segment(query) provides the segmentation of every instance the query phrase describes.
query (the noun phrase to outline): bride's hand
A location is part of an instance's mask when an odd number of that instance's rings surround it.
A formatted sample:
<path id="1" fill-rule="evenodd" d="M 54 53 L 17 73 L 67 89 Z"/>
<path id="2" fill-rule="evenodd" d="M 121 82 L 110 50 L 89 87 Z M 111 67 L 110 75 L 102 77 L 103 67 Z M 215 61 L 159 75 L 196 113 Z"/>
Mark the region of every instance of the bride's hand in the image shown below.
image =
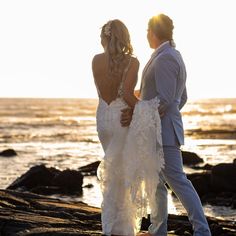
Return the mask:
<path id="1" fill-rule="evenodd" d="M 133 113 L 133 109 L 129 108 L 124 108 L 126 109 L 122 109 L 121 112 L 122 112 L 121 115 L 121 119 L 120 121 L 122 126 L 125 127 L 129 126 L 131 122 Z"/>

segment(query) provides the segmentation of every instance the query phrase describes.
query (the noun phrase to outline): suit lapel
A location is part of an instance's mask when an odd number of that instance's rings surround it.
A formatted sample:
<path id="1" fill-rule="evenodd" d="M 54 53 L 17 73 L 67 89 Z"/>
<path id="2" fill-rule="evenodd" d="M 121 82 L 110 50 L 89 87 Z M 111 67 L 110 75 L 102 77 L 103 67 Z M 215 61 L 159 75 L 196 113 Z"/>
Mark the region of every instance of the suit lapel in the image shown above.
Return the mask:
<path id="1" fill-rule="evenodd" d="M 143 70 L 142 75 L 140 90 L 141 91 L 144 78 L 145 78 L 145 74 L 150 65 L 154 58 L 158 56 L 161 52 L 165 50 L 166 48 L 171 47 L 169 43 L 170 42 L 166 42 L 164 43 L 157 49 L 152 53 L 151 57 L 147 63 Z"/>
<path id="2" fill-rule="evenodd" d="M 145 66 L 142 73 L 142 77 L 143 77 L 146 71 L 154 58 L 153 55 L 151 57 Z"/>

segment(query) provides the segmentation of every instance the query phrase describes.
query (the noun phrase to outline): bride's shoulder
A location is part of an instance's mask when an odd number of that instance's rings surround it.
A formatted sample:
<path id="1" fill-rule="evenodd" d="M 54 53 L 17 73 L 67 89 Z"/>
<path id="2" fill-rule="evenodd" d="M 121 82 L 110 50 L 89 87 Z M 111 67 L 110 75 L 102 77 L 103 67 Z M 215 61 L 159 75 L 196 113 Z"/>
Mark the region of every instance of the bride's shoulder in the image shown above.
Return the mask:
<path id="1" fill-rule="evenodd" d="M 104 65 L 105 57 L 104 53 L 102 53 L 98 54 L 94 55 L 94 56 L 92 60 L 92 67 L 95 71 L 95 68 L 100 68 L 103 63 Z"/>
<path id="2" fill-rule="evenodd" d="M 132 55 L 131 58 L 132 61 L 136 63 L 140 61 L 138 59 L 137 56 Z"/>
<path id="3" fill-rule="evenodd" d="M 136 63 L 140 61 L 138 59 L 137 56 L 133 55 L 126 55 L 126 59 L 129 61 L 130 59 L 131 62 L 135 62 Z"/>
<path id="4" fill-rule="evenodd" d="M 93 57 L 92 61 L 100 60 L 104 58 L 105 56 L 105 54 L 104 53 L 100 53 L 100 54 L 93 55 L 95 56 Z"/>
<path id="5" fill-rule="evenodd" d="M 134 56 L 130 56 L 130 67 L 133 67 L 138 69 L 139 67 L 139 63 L 140 65 L 138 58 Z"/>

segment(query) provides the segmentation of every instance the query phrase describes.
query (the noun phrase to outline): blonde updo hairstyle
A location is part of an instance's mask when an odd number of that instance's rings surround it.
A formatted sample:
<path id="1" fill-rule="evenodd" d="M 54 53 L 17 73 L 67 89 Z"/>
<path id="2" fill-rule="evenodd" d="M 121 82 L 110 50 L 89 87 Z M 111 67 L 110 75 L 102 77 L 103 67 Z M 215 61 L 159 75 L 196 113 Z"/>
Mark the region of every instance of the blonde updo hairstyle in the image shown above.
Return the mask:
<path id="1" fill-rule="evenodd" d="M 101 32 L 101 36 L 102 40 L 105 40 L 105 50 L 107 51 L 109 58 L 109 72 L 112 78 L 118 76 L 119 78 L 122 74 L 125 66 L 127 62 L 127 55 L 132 55 L 133 53 L 133 48 L 131 44 L 129 31 L 123 22 L 117 19 L 109 21 L 104 25 L 103 26 Z"/>
<path id="2" fill-rule="evenodd" d="M 164 14 L 160 14 L 156 16 L 154 16 L 149 20 L 148 24 L 148 28 L 161 40 L 165 41 L 169 41 L 172 46 L 174 46 L 173 35 L 173 31 L 174 27 L 173 22 L 171 18 Z"/>

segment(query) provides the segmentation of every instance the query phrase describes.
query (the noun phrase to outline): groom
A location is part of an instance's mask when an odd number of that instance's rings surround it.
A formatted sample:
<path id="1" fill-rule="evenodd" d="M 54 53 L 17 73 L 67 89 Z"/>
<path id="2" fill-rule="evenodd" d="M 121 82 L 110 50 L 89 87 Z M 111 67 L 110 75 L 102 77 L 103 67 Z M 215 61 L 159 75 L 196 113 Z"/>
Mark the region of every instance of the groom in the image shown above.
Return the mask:
<path id="1" fill-rule="evenodd" d="M 148 232 L 140 235 L 167 236 L 167 220 L 168 216 L 167 205 L 167 190 L 164 183 L 167 183 L 177 196 L 188 213 L 188 217 L 193 226 L 194 236 L 211 236 L 208 224 L 206 220 L 200 200 L 194 188 L 191 183 L 187 178 L 183 170 L 182 159 L 180 147 L 184 142 L 184 132 L 180 110 L 187 101 L 186 85 L 186 71 L 184 63 L 180 53 L 176 49 L 172 37 L 174 27 L 171 19 L 163 14 L 152 17 L 149 21 L 147 37 L 150 47 L 155 50 L 143 71 L 140 93 L 141 100 L 149 100 L 157 96 L 160 100 L 159 112 L 161 117 L 163 150 L 164 151 L 165 167 L 162 173 L 161 182 L 157 187 L 156 198 L 158 210 L 157 215 L 152 215 Z M 126 110 L 124 110 L 121 119 L 122 126 L 128 126 L 132 118 Z"/>

